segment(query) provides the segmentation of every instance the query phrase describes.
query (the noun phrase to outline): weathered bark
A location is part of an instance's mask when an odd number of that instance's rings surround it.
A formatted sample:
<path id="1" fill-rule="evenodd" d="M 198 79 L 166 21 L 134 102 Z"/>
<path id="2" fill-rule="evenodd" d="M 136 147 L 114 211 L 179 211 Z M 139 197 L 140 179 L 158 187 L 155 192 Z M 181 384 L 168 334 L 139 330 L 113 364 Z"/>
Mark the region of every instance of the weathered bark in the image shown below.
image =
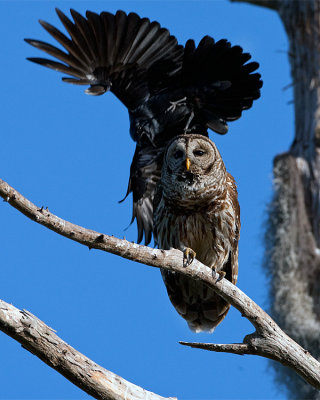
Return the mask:
<path id="1" fill-rule="evenodd" d="M 319 85 L 320 79 L 320 2 L 316 0 L 293 1 L 283 0 L 279 3 L 279 14 L 283 22 L 288 35 L 290 48 L 289 52 L 294 92 L 295 118 L 295 138 L 289 153 L 295 157 L 300 176 L 304 187 L 304 197 L 305 207 L 316 245 L 320 248 L 320 89 Z"/>
<path id="2" fill-rule="evenodd" d="M 295 137 L 288 153 L 277 156 L 274 161 L 274 196 L 269 209 L 269 224 L 267 233 L 266 266 L 273 277 L 271 281 L 271 313 L 285 331 L 315 356 L 320 359 L 320 202 L 320 4 L 319 0 L 278 0 L 274 1 L 250 0 L 232 0 L 241 1 L 271 8 L 277 11 L 284 25 L 289 41 L 289 58 L 293 83 L 295 114 Z M 290 393 L 290 398 L 320 398 L 319 393 L 303 383 L 294 379 L 288 371 L 276 369 L 279 374 L 279 381 L 285 382 Z"/>
<path id="3" fill-rule="evenodd" d="M 286 332 L 319 359 L 320 355 L 320 258 L 319 254 L 320 238 L 320 93 L 319 85 L 320 79 L 320 2 L 315 0 L 303 1 L 283 1 L 279 1 L 278 10 L 289 39 L 289 57 L 293 82 L 295 114 L 295 138 L 287 155 L 276 157 L 274 162 L 275 194 L 271 207 L 274 237 L 272 247 L 269 246 L 269 269 L 274 270 L 272 308 L 274 316 Z M 300 381 L 295 379 L 285 370 L 279 370 L 279 380 L 290 382 L 288 386 L 290 397 L 301 398 L 319 398 L 319 393 Z"/>
<path id="4" fill-rule="evenodd" d="M 314 237 L 305 205 L 304 188 L 296 158 L 292 155 L 287 153 L 276 157 L 274 164 L 274 197 L 269 209 L 269 220 L 266 238 L 266 265 L 268 272 L 272 277 L 271 282 L 271 314 L 283 329 L 292 337 L 304 347 L 308 349 L 315 357 L 319 358 L 320 340 L 319 299 L 319 256 L 315 250 L 316 246 Z M 286 385 L 291 398 L 316 398 L 317 392 L 297 378 L 286 369 L 282 369 L 274 365 L 278 382 Z"/>
<path id="5" fill-rule="evenodd" d="M 320 389 L 320 363 L 312 357 L 310 353 L 296 343 L 280 329 L 278 325 L 255 303 L 238 288 L 226 279 L 221 279 L 218 274 L 195 259 L 187 269 L 183 265 L 183 253 L 178 250 L 163 251 L 150 248 L 96 232 L 71 223 L 56 216 L 49 211 L 38 207 L 25 198 L 5 182 L 0 179 L 0 196 L 11 205 L 34 221 L 72 240 L 76 241 L 89 247 L 109 252 L 148 265 L 181 273 L 193 279 L 202 281 L 235 307 L 249 320 L 256 329 L 254 333 L 248 335 L 244 338 L 243 343 L 227 344 L 181 343 L 189 346 L 214 351 L 238 354 L 254 354 L 275 360 L 291 368 L 313 387 Z M 25 345 L 25 332 L 23 319 L 20 324 L 8 325 L 8 318 L 5 306 L 2 310 L 2 320 L 0 315 L 0 328 Z M 52 354 L 44 360 L 52 367 L 60 367 L 60 361 L 65 369 L 59 371 L 69 379 L 74 376 L 68 368 L 73 366 L 66 366 L 64 356 L 59 362 L 51 363 L 51 359 L 60 359 L 59 353 L 63 352 L 65 344 L 61 343 L 62 349 L 58 346 L 49 347 Z M 34 318 L 33 323 L 27 325 L 33 328 L 27 332 L 31 339 L 28 343 L 29 349 L 36 354 L 40 331 Z M 44 335 L 52 335 L 50 330 L 39 337 L 44 338 L 44 344 L 48 344 Z M 46 356 L 40 352 L 38 356 L 42 359 Z M 86 387 L 84 380 L 81 384 Z M 56 337 L 52 340 L 57 341 Z"/>

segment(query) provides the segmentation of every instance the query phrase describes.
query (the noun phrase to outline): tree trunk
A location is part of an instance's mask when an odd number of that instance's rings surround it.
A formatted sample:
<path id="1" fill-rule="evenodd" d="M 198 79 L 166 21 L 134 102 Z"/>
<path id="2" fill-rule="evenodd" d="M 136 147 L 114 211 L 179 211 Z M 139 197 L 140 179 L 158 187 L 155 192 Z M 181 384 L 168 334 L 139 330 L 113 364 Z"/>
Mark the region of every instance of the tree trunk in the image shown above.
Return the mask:
<path id="1" fill-rule="evenodd" d="M 246 2 L 274 9 L 278 12 L 287 33 L 289 42 L 289 56 L 294 92 L 295 118 L 295 138 L 288 152 L 274 158 L 274 196 L 269 208 L 269 222 L 266 234 L 266 265 L 271 276 L 271 314 L 288 335 L 310 351 L 313 356 L 320 359 L 320 181 L 320 11 L 320 0 L 301 0 L 297 1 L 287 0 L 264 1 L 258 0 L 233 0 Z M 286 385 L 291 398 L 320 398 L 319 392 L 306 384 L 287 369 L 274 364 L 277 374 L 278 381 Z"/>

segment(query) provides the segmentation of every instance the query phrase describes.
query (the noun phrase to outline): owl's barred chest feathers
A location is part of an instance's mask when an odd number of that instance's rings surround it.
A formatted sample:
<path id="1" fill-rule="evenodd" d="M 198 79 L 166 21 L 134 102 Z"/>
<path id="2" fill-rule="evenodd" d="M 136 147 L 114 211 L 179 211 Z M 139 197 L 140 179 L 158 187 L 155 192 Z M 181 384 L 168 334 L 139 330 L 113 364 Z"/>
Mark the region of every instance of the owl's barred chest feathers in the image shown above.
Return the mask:
<path id="1" fill-rule="evenodd" d="M 228 191 L 224 190 L 218 197 L 209 202 L 195 203 L 192 200 L 183 202 L 183 206 L 180 207 L 177 201 L 174 203 L 163 195 L 155 212 L 155 224 L 157 227 L 157 238 L 159 247 L 165 249 L 176 248 L 182 250 L 188 247 L 196 252 L 196 258 L 204 264 L 218 271 L 222 269 L 224 265 L 228 260 L 229 254 L 238 234 L 235 219 L 234 211 Z"/>

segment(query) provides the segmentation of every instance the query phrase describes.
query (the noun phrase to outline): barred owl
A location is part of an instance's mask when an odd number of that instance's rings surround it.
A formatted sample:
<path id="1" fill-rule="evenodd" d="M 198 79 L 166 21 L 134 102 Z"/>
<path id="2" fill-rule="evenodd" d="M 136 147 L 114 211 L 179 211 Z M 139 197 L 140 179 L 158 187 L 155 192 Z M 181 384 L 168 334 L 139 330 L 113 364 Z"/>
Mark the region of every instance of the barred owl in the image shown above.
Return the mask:
<path id="1" fill-rule="evenodd" d="M 168 249 L 175 248 L 183 251 L 185 262 L 193 254 L 199 261 L 223 275 L 234 284 L 237 280 L 238 268 L 238 244 L 240 225 L 240 210 L 237 198 L 237 191 L 234 179 L 226 170 L 224 163 L 216 146 L 210 139 L 198 134 L 179 135 L 169 143 L 165 151 L 161 178 L 158 184 L 154 204 L 154 235 L 156 242 L 161 249 Z M 229 309 L 230 305 L 213 291 L 201 282 L 193 280 L 178 273 L 162 270 L 162 275 L 170 300 L 177 311 L 187 322 L 191 330 L 196 332 L 205 331 L 212 332 L 215 328 L 225 317 Z"/>
<path id="2" fill-rule="evenodd" d="M 133 210 L 132 221 L 136 218 L 138 227 L 138 243 L 145 237 L 145 244 L 149 243 L 151 239 L 153 219 L 153 201 L 156 184 L 160 177 L 163 152 L 168 142 L 177 135 L 188 133 L 197 133 L 208 137 L 208 129 L 224 135 L 228 130 L 228 123 L 241 117 L 242 111 L 250 108 L 255 100 L 259 98 L 262 85 L 261 76 L 257 71 L 259 64 L 250 60 L 252 56 L 237 45 L 233 46 L 225 39 L 215 41 L 211 36 L 204 36 L 197 46 L 191 38 L 184 46 L 180 45 L 175 37 L 157 22 L 139 16 L 135 13 L 126 13 L 120 10 L 113 14 L 108 12 L 96 13 L 87 11 L 85 17 L 71 8 L 71 19 L 57 9 L 58 16 L 68 35 L 43 20 L 39 21 L 42 26 L 60 46 L 56 46 L 36 39 L 25 39 L 27 43 L 48 54 L 54 58 L 30 57 L 30 61 L 66 74 L 62 81 L 78 85 L 88 86 L 85 92 L 92 95 L 102 95 L 110 90 L 127 108 L 129 113 L 131 138 L 136 142 L 136 150 L 131 164 L 129 182 L 126 197 L 129 193 L 133 193 Z M 101 127 L 108 134 L 108 110 L 106 110 L 105 126 Z"/>

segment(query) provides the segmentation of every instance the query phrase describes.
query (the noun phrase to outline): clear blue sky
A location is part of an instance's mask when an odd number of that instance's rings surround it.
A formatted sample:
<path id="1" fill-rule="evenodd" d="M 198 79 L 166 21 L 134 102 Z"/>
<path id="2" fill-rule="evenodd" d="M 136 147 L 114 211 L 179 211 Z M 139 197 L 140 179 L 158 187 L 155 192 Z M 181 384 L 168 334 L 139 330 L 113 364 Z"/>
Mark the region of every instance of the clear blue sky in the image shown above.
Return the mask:
<path id="1" fill-rule="evenodd" d="M 62 83 L 60 74 L 25 61 L 26 56 L 41 56 L 40 52 L 25 43 L 23 37 L 50 40 L 49 36 L 36 21 L 40 18 L 61 27 L 53 8 L 57 6 L 66 12 L 71 7 L 81 12 L 124 9 L 157 20 L 184 44 L 188 38 L 201 39 L 206 33 L 217 39 L 227 38 L 234 44 L 239 44 L 259 62 L 264 82 L 261 99 L 238 121 L 231 123 L 228 135 L 222 137 L 212 133 L 211 137 L 218 145 L 228 170 L 234 175 L 238 184 L 242 224 L 240 247 L 239 287 L 264 308 L 268 308 L 267 277 L 262 269 L 265 211 L 272 192 L 272 158 L 288 148 L 293 136 L 293 122 L 292 91 L 282 89 L 291 82 L 287 57 L 287 39 L 277 13 L 261 8 L 222 0 L 208 1 L 10 1 L 0 1 L 1 19 L 0 29 L 1 73 L 1 133 L 0 156 L 1 177 L 39 206 L 48 206 L 51 212 L 74 223 L 102 232 L 136 240 L 136 229 L 134 225 L 124 232 L 131 215 L 131 198 L 121 204 L 117 203 L 125 194 L 134 144 L 128 135 L 128 121 L 126 109 L 112 94 L 96 97 L 83 95 L 83 88 Z M 253 327 L 234 308 L 212 335 L 192 333 L 170 304 L 158 270 L 87 248 L 64 238 L 29 220 L 7 204 L 0 202 L 0 230 L 1 264 L 0 293 L 2 299 L 20 308 L 27 309 L 55 329 L 60 337 L 96 362 L 136 384 L 165 396 L 177 396 L 181 399 L 280 399 L 285 397 L 274 384 L 272 371 L 267 360 L 256 357 L 214 353 L 182 347 L 177 341 L 203 341 L 219 343 L 241 342 L 244 336 L 253 331 Z M 86 399 L 86 395 L 7 336 L 0 332 L 0 399 Z"/>

